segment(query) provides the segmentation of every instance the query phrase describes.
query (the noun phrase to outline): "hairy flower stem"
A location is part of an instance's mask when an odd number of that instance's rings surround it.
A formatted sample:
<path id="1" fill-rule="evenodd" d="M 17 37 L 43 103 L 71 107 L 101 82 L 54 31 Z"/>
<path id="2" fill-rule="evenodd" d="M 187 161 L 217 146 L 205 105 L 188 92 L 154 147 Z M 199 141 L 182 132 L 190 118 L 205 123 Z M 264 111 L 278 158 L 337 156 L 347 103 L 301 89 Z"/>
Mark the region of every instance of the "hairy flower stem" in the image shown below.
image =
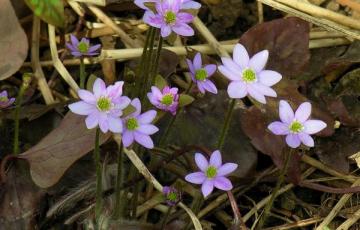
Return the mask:
<path id="1" fill-rule="evenodd" d="M 114 219 L 118 219 L 121 218 L 122 210 L 122 203 L 123 203 L 121 199 L 121 189 L 123 182 L 123 170 L 122 172 L 123 166 L 123 146 L 122 141 L 119 148 L 119 150 L 117 160 L 117 175 L 115 191 L 115 199 L 116 201 L 113 216 Z"/>
<path id="2" fill-rule="evenodd" d="M 96 198 L 95 211 L 95 216 L 96 224 L 98 225 L 99 218 L 101 214 L 102 208 L 102 172 L 100 158 L 100 151 L 99 147 L 100 131 L 98 127 L 96 130 L 95 144 L 94 153 L 94 158 L 96 169 L 96 195 L 95 200 Z"/>
<path id="3" fill-rule="evenodd" d="M 283 166 L 280 172 L 280 174 L 275 187 L 273 191 L 272 192 L 269 202 L 265 206 L 263 215 L 261 216 L 256 229 L 261 230 L 263 227 L 269 215 L 274 202 L 278 192 L 281 186 L 285 179 L 285 175 L 287 171 L 288 165 L 290 161 L 291 157 L 294 152 L 293 153 L 293 149 L 290 149 L 290 151 L 287 151 L 286 150 L 284 158 L 285 157 L 283 164 Z"/>
<path id="4" fill-rule="evenodd" d="M 83 89 L 85 88 L 85 79 L 86 81 L 85 77 L 86 79 L 85 66 L 84 59 L 82 56 L 80 59 L 80 88 Z"/>
<path id="5" fill-rule="evenodd" d="M 15 155 L 19 154 L 19 129 L 20 117 L 20 113 L 22 101 L 23 96 L 26 90 L 29 86 L 32 78 L 30 74 L 24 74 L 23 77 L 23 81 L 19 91 L 18 95 L 16 99 L 15 116 L 14 138 L 13 150 L 13 154 Z"/>
<path id="6" fill-rule="evenodd" d="M 225 122 L 221 131 L 221 132 L 217 145 L 217 149 L 221 151 L 222 148 L 224 144 L 225 139 L 229 129 L 232 118 L 233 113 L 236 102 L 236 100 L 235 99 L 231 99 L 229 103 L 229 105 L 225 119 Z"/>
<path id="7" fill-rule="evenodd" d="M 157 51 L 154 60 L 155 60 L 154 65 L 153 65 L 150 73 L 151 75 L 150 82 L 149 80 L 150 85 L 147 87 L 149 88 L 153 85 L 155 84 L 155 76 L 157 75 L 159 66 L 159 62 L 162 48 L 163 40 L 163 38 L 159 35 L 158 45 L 157 46 Z"/>

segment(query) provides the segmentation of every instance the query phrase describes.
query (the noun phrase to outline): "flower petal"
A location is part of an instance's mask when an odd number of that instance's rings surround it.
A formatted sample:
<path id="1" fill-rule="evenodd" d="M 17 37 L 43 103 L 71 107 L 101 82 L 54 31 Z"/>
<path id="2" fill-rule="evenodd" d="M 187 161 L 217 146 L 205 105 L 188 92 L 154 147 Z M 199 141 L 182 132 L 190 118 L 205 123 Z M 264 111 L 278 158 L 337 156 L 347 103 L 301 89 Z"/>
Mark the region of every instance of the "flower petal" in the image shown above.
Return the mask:
<path id="1" fill-rule="evenodd" d="M 259 72 L 264 69 L 264 68 L 266 64 L 268 59 L 269 53 L 267 50 L 264 50 L 257 53 L 251 58 L 249 62 L 249 66 L 256 72 Z"/>
<path id="2" fill-rule="evenodd" d="M 279 73 L 275 71 L 269 70 L 261 70 L 257 75 L 259 79 L 259 81 L 263 84 L 267 86 L 272 86 L 279 82 L 282 78 L 282 75 Z"/>
<path id="3" fill-rule="evenodd" d="M 242 75 L 242 70 L 231 58 L 225 57 L 221 57 L 222 62 L 224 65 L 226 67 L 232 72 L 237 75 Z"/>
<path id="4" fill-rule="evenodd" d="M 256 100 L 261 103 L 266 104 L 266 99 L 263 93 L 259 91 L 252 85 L 247 85 L 247 92 L 248 92 L 250 96 Z"/>
<path id="5" fill-rule="evenodd" d="M 208 80 L 205 80 L 207 81 L 203 82 L 203 86 L 202 84 L 203 88 L 204 88 L 208 91 L 214 94 L 217 94 L 217 89 L 215 85 L 212 81 Z"/>
<path id="6" fill-rule="evenodd" d="M 96 51 L 101 48 L 101 44 L 97 44 L 97 45 L 92 46 L 88 49 L 88 53 L 92 53 Z"/>
<path id="7" fill-rule="evenodd" d="M 222 164 L 222 158 L 221 154 L 219 150 L 215 150 L 217 151 L 214 151 L 211 155 L 210 159 L 209 164 L 216 167 L 217 168 L 219 168 Z"/>
<path id="8" fill-rule="evenodd" d="M 277 135 L 285 135 L 289 134 L 289 129 L 287 124 L 277 121 L 273 122 L 268 125 L 268 129 L 274 134 Z"/>
<path id="9" fill-rule="evenodd" d="M 293 111 L 290 105 L 287 101 L 283 100 L 281 100 L 279 104 L 279 116 L 282 122 L 289 124 L 294 120 L 294 116 L 295 116 Z"/>
<path id="10" fill-rule="evenodd" d="M 151 135 L 159 131 L 159 130 L 156 126 L 147 124 L 143 124 L 141 125 L 137 128 L 137 132 L 138 131 L 142 133 L 147 135 Z"/>
<path id="11" fill-rule="evenodd" d="M 118 81 L 113 85 L 108 86 L 106 90 L 107 96 L 113 99 L 115 99 L 121 96 L 122 94 L 123 89 L 124 81 Z"/>
<path id="12" fill-rule="evenodd" d="M 128 147 L 133 143 L 134 139 L 134 132 L 128 131 L 126 129 L 122 135 L 122 141 L 125 147 Z"/>
<path id="13" fill-rule="evenodd" d="M 108 120 L 109 130 L 114 133 L 121 133 L 123 130 L 123 126 L 122 121 L 121 119 L 116 117 L 108 116 Z"/>
<path id="14" fill-rule="evenodd" d="M 136 109 L 135 112 L 132 113 L 131 116 L 138 116 L 141 112 L 141 103 L 139 99 L 138 98 L 134 98 L 131 102 L 130 104 Z"/>
<path id="15" fill-rule="evenodd" d="M 305 133 L 300 133 L 298 134 L 299 138 L 303 144 L 309 147 L 314 147 L 314 141 L 313 139 L 309 134 Z"/>
<path id="16" fill-rule="evenodd" d="M 246 84 L 244 82 L 240 81 L 232 81 L 228 86 L 228 87 L 227 91 L 230 98 L 242 98 L 246 96 L 248 92 L 247 89 Z"/>
<path id="17" fill-rule="evenodd" d="M 304 130 L 305 133 L 310 134 L 314 134 L 318 132 L 319 132 L 325 128 L 326 128 L 327 124 L 324 122 L 320 120 L 308 120 L 303 123 L 305 129 Z"/>
<path id="18" fill-rule="evenodd" d="M 98 124 L 98 112 L 96 112 L 98 111 L 94 112 L 88 115 L 86 119 L 85 120 L 86 127 L 89 129 L 91 129 L 95 128 Z"/>
<path id="19" fill-rule="evenodd" d="M 233 55 L 233 59 L 237 65 L 238 64 L 241 68 L 246 69 L 244 68 L 248 67 L 249 61 L 249 57 L 248 53 L 246 49 L 243 45 L 237 43 L 234 49 Z"/>
<path id="20" fill-rule="evenodd" d="M 308 102 L 303 102 L 298 108 L 295 113 L 295 119 L 302 123 L 306 121 L 310 117 L 311 111 L 311 104 Z"/>
<path id="21" fill-rule="evenodd" d="M 201 6 L 201 4 L 195 1 L 189 0 L 191 1 L 188 1 L 184 0 L 181 5 L 181 9 L 199 9 Z"/>
<path id="22" fill-rule="evenodd" d="M 210 65 L 207 65 L 203 68 L 205 69 L 207 73 L 207 77 L 209 77 L 215 73 L 216 69 L 216 65 L 212 64 L 208 64 Z"/>
<path id="23" fill-rule="evenodd" d="M 204 173 L 202 172 L 194 172 L 196 173 L 191 173 L 187 175 L 186 174 L 185 180 L 191 183 L 198 184 L 202 184 L 206 179 L 206 177 Z"/>
<path id="24" fill-rule="evenodd" d="M 71 111 L 76 114 L 83 115 L 88 115 L 92 113 L 97 110 L 95 106 L 90 104 L 83 101 L 81 101 L 73 103 L 68 106 Z"/>
<path id="25" fill-rule="evenodd" d="M 75 35 L 71 34 L 70 35 L 70 39 L 73 46 L 73 47 L 77 47 L 79 42 L 79 41 Z"/>
<path id="26" fill-rule="evenodd" d="M 97 98 L 101 96 L 105 93 L 106 93 L 106 87 L 105 83 L 101 78 L 97 78 L 94 83 L 93 87 L 93 91 L 95 95 Z"/>
<path id="27" fill-rule="evenodd" d="M 78 93 L 77 91 L 79 98 L 80 96 L 80 99 L 90 104 L 94 104 L 96 103 L 96 99 L 94 95 L 95 94 L 93 94 L 89 91 L 81 89 L 79 91 L 78 89 Z"/>
<path id="28" fill-rule="evenodd" d="M 148 10 L 144 13 L 143 20 L 143 21 L 153 27 L 160 28 L 161 28 L 162 23 L 162 19 L 153 13 L 152 11 Z"/>
<path id="29" fill-rule="evenodd" d="M 257 91 L 262 93 L 263 95 L 273 97 L 277 97 L 277 93 L 271 88 L 267 86 L 260 83 L 256 83 L 252 84 L 252 87 Z"/>
<path id="30" fill-rule="evenodd" d="M 237 169 L 238 165 L 234 163 L 226 163 L 223 165 L 219 168 L 218 168 L 217 172 L 217 176 L 223 176 L 227 175 L 231 173 Z"/>
<path id="31" fill-rule="evenodd" d="M 173 31 L 179 35 L 184 36 L 193 36 L 194 34 L 194 30 L 188 25 L 184 23 L 176 23 L 172 28 Z"/>
<path id="32" fill-rule="evenodd" d="M 134 133 L 134 137 L 137 143 L 138 143 L 146 148 L 150 149 L 154 148 L 154 144 L 152 140 L 149 135 L 143 134 L 139 132 L 135 131 Z"/>
<path id="33" fill-rule="evenodd" d="M 206 197 L 210 194 L 211 194 L 214 188 L 214 185 L 212 180 L 205 180 L 203 184 L 202 183 L 202 187 L 201 189 L 204 197 Z"/>
<path id="34" fill-rule="evenodd" d="M 171 33 L 172 31 L 170 26 L 168 25 L 162 25 L 161 28 L 161 35 L 163 38 L 168 37 Z"/>
<path id="35" fill-rule="evenodd" d="M 224 177 L 216 177 L 213 181 L 215 187 L 221 190 L 226 191 L 230 191 L 233 187 L 233 186 L 230 180 Z"/>
<path id="36" fill-rule="evenodd" d="M 297 134 L 288 134 L 286 137 L 286 142 L 291 148 L 295 148 L 299 147 L 301 143 L 300 139 Z"/>
<path id="37" fill-rule="evenodd" d="M 195 70 L 192 62 L 190 61 L 192 60 L 186 59 L 187 64 L 189 68 L 189 71 L 194 75 L 195 74 Z"/>
<path id="38" fill-rule="evenodd" d="M 99 118 L 99 126 L 100 130 L 104 133 L 107 133 L 109 129 L 109 122 L 107 118 L 107 115 L 104 113 L 99 113 L 98 120 Z"/>
<path id="39" fill-rule="evenodd" d="M 194 69 L 197 70 L 202 68 L 202 60 L 201 55 L 198 51 L 198 54 L 197 52 L 194 58 L 193 65 L 194 65 Z"/>
<path id="40" fill-rule="evenodd" d="M 180 12 L 177 15 L 177 20 L 182 22 L 183 23 L 188 23 L 192 21 L 193 21 L 194 17 L 194 16 L 188 13 Z"/>
<path id="41" fill-rule="evenodd" d="M 147 124 L 152 122 L 155 118 L 157 113 L 155 110 L 150 110 L 138 116 L 138 118 L 137 118 L 139 123 L 143 124 Z"/>
<path id="42" fill-rule="evenodd" d="M 207 159 L 200 153 L 195 153 L 195 162 L 201 171 L 206 171 L 206 170 L 209 165 Z"/>
<path id="43" fill-rule="evenodd" d="M 239 75 L 233 72 L 223 65 L 219 65 L 221 66 L 218 66 L 218 70 L 227 78 L 230 80 L 234 81 L 238 81 L 241 80 L 241 75 Z"/>

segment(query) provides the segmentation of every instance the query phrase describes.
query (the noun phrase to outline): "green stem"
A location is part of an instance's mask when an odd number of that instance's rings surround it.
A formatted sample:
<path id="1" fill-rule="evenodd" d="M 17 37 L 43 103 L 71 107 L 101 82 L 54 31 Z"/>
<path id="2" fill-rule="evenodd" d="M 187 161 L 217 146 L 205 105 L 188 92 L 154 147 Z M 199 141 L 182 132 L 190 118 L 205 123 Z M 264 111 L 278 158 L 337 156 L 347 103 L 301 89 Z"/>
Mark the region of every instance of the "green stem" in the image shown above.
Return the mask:
<path id="1" fill-rule="evenodd" d="M 98 127 L 96 130 L 95 144 L 94 153 L 94 158 L 96 169 L 96 197 L 95 212 L 96 224 L 98 224 L 98 221 L 101 214 L 102 208 L 102 172 L 100 158 L 100 151 L 99 147 L 100 131 Z"/>
<path id="2" fill-rule="evenodd" d="M 85 67 L 84 58 L 80 58 L 80 88 L 83 89 L 85 88 L 85 79 L 86 81 L 85 77 L 86 79 Z"/>
<path id="3" fill-rule="evenodd" d="M 136 92 L 133 96 L 133 97 L 137 97 L 140 95 L 141 89 L 141 85 L 143 80 L 144 66 L 145 59 L 147 56 L 147 52 L 152 31 L 153 33 L 153 29 L 152 27 L 147 31 L 146 38 L 143 50 L 138 68 L 137 69 L 136 88 Z"/>
<path id="4" fill-rule="evenodd" d="M 172 210 L 173 210 L 173 206 L 170 206 L 167 211 L 163 220 L 161 227 L 162 230 L 164 230 L 166 226 L 166 224 L 170 215 Z"/>
<path id="5" fill-rule="evenodd" d="M 114 219 L 118 219 L 121 217 L 122 211 L 122 203 L 124 202 L 121 202 L 121 188 L 123 181 L 123 174 L 122 170 L 123 166 L 123 145 L 121 142 L 119 152 L 118 151 L 117 163 L 118 167 L 117 168 L 117 175 L 116 186 L 115 190 L 116 200 L 114 214 Z"/>
<path id="6" fill-rule="evenodd" d="M 159 37 L 157 48 L 157 52 L 156 52 L 154 65 L 152 67 L 151 75 L 150 88 L 155 82 L 155 78 L 158 72 L 159 64 L 160 57 L 162 48 L 163 40 L 163 39 L 160 34 Z"/>
<path id="7" fill-rule="evenodd" d="M 236 102 L 236 99 L 231 99 L 229 103 L 229 105 L 225 119 L 225 122 L 222 129 L 217 145 L 217 149 L 220 150 L 221 150 L 224 144 L 225 139 L 229 129 L 232 118 L 233 113 Z"/>
<path id="8" fill-rule="evenodd" d="M 274 202 L 278 192 L 281 186 L 285 179 L 285 175 L 287 171 L 288 165 L 290 161 L 291 157 L 293 153 L 293 149 L 289 150 L 291 151 L 285 153 L 285 159 L 282 170 L 281 171 L 275 187 L 273 191 L 272 192 L 269 202 L 268 201 L 264 209 L 264 214 L 261 216 L 257 226 L 257 229 L 261 230 L 267 219 L 269 215 Z"/>

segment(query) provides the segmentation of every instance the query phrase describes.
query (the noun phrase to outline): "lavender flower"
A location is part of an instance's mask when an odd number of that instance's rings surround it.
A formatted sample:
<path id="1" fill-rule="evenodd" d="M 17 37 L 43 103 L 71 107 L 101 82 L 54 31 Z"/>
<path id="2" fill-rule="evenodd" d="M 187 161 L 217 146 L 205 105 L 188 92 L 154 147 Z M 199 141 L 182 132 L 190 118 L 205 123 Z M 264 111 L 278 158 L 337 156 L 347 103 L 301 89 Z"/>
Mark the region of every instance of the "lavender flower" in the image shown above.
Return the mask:
<path id="1" fill-rule="evenodd" d="M 269 53 L 268 53 L 267 49 L 257 53 L 250 59 L 245 47 L 238 43 L 234 48 L 233 59 L 225 57 L 222 58 L 223 65 L 218 67 L 219 71 L 232 82 L 228 85 L 228 93 L 230 98 L 243 98 L 249 94 L 250 96 L 261 103 L 266 104 L 265 96 L 276 97 L 277 95 L 275 91 L 271 87 L 280 81 L 282 77 L 278 72 L 267 70 L 263 70 L 267 62 Z"/>
<path id="2" fill-rule="evenodd" d="M 180 35 L 185 36 L 194 36 L 194 30 L 186 23 L 190 23 L 195 18 L 191 14 L 184 12 L 180 11 L 181 4 L 182 0 L 165 0 L 161 1 L 157 1 L 155 4 L 156 10 L 156 14 L 149 10 L 144 13 L 143 21 L 151 26 L 161 29 L 161 37 L 167 37 L 173 32 Z"/>
<path id="3" fill-rule="evenodd" d="M 205 198 L 213 191 L 214 186 L 219 189 L 226 191 L 230 191 L 233 187 L 231 181 L 225 177 L 227 175 L 235 171 L 238 165 L 234 163 L 228 163 L 222 164 L 222 159 L 220 151 L 217 150 L 212 153 L 209 163 L 207 160 L 202 154 L 198 153 L 195 154 L 195 161 L 197 165 L 201 171 L 193 173 L 188 174 L 185 178 L 185 180 L 191 183 L 198 184 L 202 184 L 202 192 Z"/>
<path id="4" fill-rule="evenodd" d="M 170 206 L 175 206 L 181 199 L 181 193 L 176 189 L 172 187 L 166 186 L 164 186 L 163 189 L 163 195 L 164 193 L 166 203 Z"/>
<path id="5" fill-rule="evenodd" d="M 216 69 L 216 65 L 212 64 L 206 65 L 203 68 L 202 63 L 201 54 L 197 53 L 194 58 L 193 62 L 190 61 L 192 60 L 186 59 L 189 69 L 191 73 L 192 80 L 196 83 L 198 88 L 203 95 L 206 91 L 210 92 L 214 94 L 217 94 L 217 89 L 213 82 L 208 79 L 209 77 L 215 73 Z"/>
<path id="6" fill-rule="evenodd" d="M 5 90 L 0 93 L 0 108 L 3 109 L 7 108 L 8 107 L 14 103 L 15 102 L 15 98 L 8 98 L 8 94 L 6 90 Z"/>
<path id="7" fill-rule="evenodd" d="M 195 1 L 189 0 L 182 0 L 180 9 L 200 9 L 201 5 L 201 4 Z M 139 7 L 145 10 L 150 10 L 149 8 L 145 6 L 145 3 L 155 3 L 160 1 L 158 0 L 135 0 L 134 3 Z"/>
<path id="8" fill-rule="evenodd" d="M 131 145 L 135 141 L 141 145 L 151 150 L 154 146 L 153 142 L 149 135 L 156 133 L 159 129 L 155 126 L 150 123 L 155 119 L 157 112 L 154 110 L 150 110 L 142 114 L 141 114 L 141 104 L 139 98 L 132 99 L 131 105 L 135 107 L 136 111 L 131 114 L 123 119 L 123 123 L 125 128 L 122 138 L 124 146 L 127 147 Z"/>
<path id="9" fill-rule="evenodd" d="M 168 111 L 174 115 L 176 114 L 178 106 L 179 95 L 178 92 L 178 88 L 175 87 L 171 88 L 169 86 L 165 86 L 161 92 L 159 88 L 158 88 L 154 86 L 151 87 L 151 92 L 147 93 L 148 98 L 153 105 L 157 108 L 164 111 Z"/>
<path id="10" fill-rule="evenodd" d="M 86 90 L 79 90 L 78 94 L 81 100 L 81 101 L 75 103 L 69 104 L 69 109 L 74 113 L 81 115 L 86 115 L 87 117 L 85 121 L 88 129 L 91 129 L 99 126 L 102 132 L 105 133 L 109 130 L 115 133 L 121 133 L 123 129 L 122 121 L 121 121 L 120 117 L 122 114 L 122 110 L 128 106 L 130 102 L 129 98 L 125 96 L 122 96 L 122 88 L 124 83 L 123 81 L 119 81 L 114 84 L 107 87 L 102 79 L 98 78 L 94 83 L 93 88 L 93 93 Z"/>
<path id="11" fill-rule="evenodd" d="M 276 121 L 269 124 L 268 129 L 276 135 L 286 135 L 286 142 L 290 147 L 295 148 L 300 146 L 301 142 L 305 145 L 309 147 L 314 147 L 314 139 L 309 135 L 319 132 L 327 126 L 326 123 L 320 120 L 311 120 L 309 119 L 311 112 L 311 103 L 307 102 L 302 103 L 294 113 L 290 105 L 285 101 L 281 99 L 279 106 L 279 111 L 280 121 Z"/>
<path id="12" fill-rule="evenodd" d="M 70 50 L 72 55 L 76 57 L 90 56 L 94 56 L 99 54 L 98 49 L 102 46 L 99 44 L 93 46 L 90 46 L 90 42 L 89 39 L 85 38 L 82 38 L 80 42 L 75 36 L 71 34 L 70 36 L 71 42 L 72 43 L 66 43 L 67 48 Z"/>

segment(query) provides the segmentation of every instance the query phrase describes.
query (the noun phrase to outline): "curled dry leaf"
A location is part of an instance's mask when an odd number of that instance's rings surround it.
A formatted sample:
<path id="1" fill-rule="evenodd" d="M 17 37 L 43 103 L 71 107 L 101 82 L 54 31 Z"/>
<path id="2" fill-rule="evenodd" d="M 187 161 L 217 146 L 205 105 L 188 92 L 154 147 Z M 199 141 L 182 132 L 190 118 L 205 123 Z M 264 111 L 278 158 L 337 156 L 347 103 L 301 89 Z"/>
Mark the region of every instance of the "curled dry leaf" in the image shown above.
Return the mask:
<path id="1" fill-rule="evenodd" d="M 94 148 L 95 133 L 95 129 L 90 130 L 86 128 L 84 118 L 69 112 L 62 121 L 60 125 L 50 133 L 36 145 L 27 151 L 19 155 L 19 157 L 28 161 L 30 165 L 30 172 L 33 180 L 39 187 L 46 188 L 55 185 L 65 172 L 74 162 L 86 154 Z M 100 135 L 100 144 L 104 143 L 111 135 Z"/>
<path id="2" fill-rule="evenodd" d="M 0 35 L 1 33 L 0 42 L 0 53 L 3 55 L 0 55 L 0 80 L 6 79 L 16 72 L 20 68 L 24 61 L 27 55 L 28 47 L 28 43 L 26 35 L 19 22 L 17 18 L 13 8 L 9 0 L 0 0 Z"/>

